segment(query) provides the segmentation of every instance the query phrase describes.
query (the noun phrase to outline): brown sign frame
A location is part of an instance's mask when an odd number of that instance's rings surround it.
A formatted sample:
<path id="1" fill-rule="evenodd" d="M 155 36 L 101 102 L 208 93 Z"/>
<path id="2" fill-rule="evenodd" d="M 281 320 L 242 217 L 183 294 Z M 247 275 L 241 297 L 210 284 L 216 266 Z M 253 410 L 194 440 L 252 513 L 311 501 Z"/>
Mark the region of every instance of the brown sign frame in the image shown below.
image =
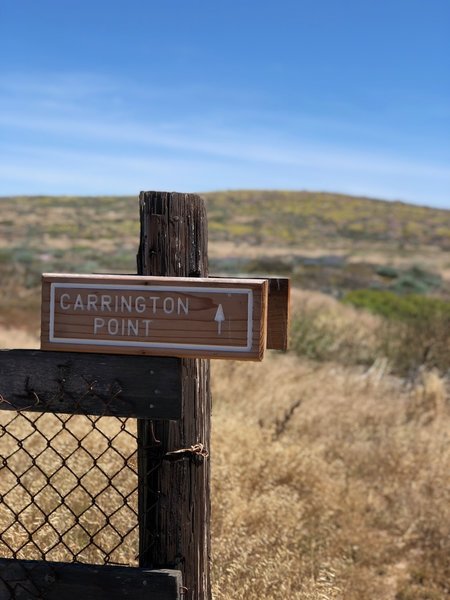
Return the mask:
<path id="1" fill-rule="evenodd" d="M 101 353 L 251 360 L 262 360 L 267 342 L 268 282 L 262 279 L 159 277 L 104 275 L 43 274 L 42 278 L 41 349 L 77 352 L 92 352 Z M 189 299 L 197 305 L 190 311 Z M 125 307 L 119 305 L 125 299 Z"/>

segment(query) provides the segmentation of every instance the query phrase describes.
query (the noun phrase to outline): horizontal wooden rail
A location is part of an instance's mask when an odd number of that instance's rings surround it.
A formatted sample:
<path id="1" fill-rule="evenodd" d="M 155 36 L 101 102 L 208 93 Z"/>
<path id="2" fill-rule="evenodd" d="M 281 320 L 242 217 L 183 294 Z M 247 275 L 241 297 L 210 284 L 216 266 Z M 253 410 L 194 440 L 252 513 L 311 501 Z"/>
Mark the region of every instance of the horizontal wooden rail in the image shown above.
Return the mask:
<path id="1" fill-rule="evenodd" d="M 61 413 L 176 420 L 181 417 L 181 363 L 179 359 L 167 357 L 151 357 L 53 352 L 32 350 L 0 351 L 0 409 Z"/>
<path id="2" fill-rule="evenodd" d="M 182 591 L 182 579 L 180 570 L 154 570 L 114 566 L 105 566 L 8 559 L 0 559 L 0 599 L 12 598 L 19 600 L 41 599 L 46 600 L 116 600 L 127 598 L 135 600 L 180 600 Z"/>

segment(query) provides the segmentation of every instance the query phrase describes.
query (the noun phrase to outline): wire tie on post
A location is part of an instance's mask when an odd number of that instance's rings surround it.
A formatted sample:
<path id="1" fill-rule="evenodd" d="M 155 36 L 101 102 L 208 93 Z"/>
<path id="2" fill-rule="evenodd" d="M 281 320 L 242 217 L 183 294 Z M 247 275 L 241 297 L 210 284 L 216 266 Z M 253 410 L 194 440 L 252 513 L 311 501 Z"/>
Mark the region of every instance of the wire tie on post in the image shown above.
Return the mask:
<path id="1" fill-rule="evenodd" d="M 26 406 L 20 408 L 21 411 L 24 411 L 37 407 L 41 402 L 40 398 L 34 390 L 30 390 L 29 392 L 29 396 L 31 396 L 34 400 L 33 404 L 30 404 Z"/>
<path id="2" fill-rule="evenodd" d="M 196 456 L 200 456 L 205 459 L 209 457 L 209 451 L 204 447 L 203 443 L 198 443 L 187 448 L 184 448 L 172 451 L 166 452 L 165 457 L 169 457 L 177 455 L 187 454 L 191 454 Z"/>

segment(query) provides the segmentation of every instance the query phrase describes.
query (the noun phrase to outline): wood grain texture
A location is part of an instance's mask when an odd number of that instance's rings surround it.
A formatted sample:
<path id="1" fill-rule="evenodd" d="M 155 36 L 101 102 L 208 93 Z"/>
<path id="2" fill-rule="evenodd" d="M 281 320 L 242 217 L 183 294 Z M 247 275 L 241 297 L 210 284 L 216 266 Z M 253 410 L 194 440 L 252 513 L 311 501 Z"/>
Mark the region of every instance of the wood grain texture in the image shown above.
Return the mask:
<path id="1" fill-rule="evenodd" d="M 26 410 L 44 412 L 166 419 L 178 419 L 181 415 L 181 361 L 175 358 L 113 356 L 114 355 L 66 353 L 26 350 L 0 351 L 0 409 Z"/>
<path id="2" fill-rule="evenodd" d="M 286 351 L 288 348 L 288 341 L 290 317 L 290 280 L 287 278 L 268 278 L 269 287 L 268 296 L 268 315 L 267 338 L 267 348 L 272 349 Z"/>
<path id="3" fill-rule="evenodd" d="M 182 587 L 181 572 L 173 570 L 153 570 L 113 566 L 104 566 L 9 559 L 0 558 L 0 600 L 29 600 L 33 599 L 48 600 L 120 600 L 127 599 L 133 600 L 180 600 Z"/>
<path id="4" fill-rule="evenodd" d="M 183 417 L 179 422 L 138 421 L 138 458 L 140 485 L 139 504 L 140 526 L 140 566 L 155 568 L 162 566 L 181 569 L 186 593 L 185 600 L 211 600 L 209 561 L 210 557 L 210 468 L 208 459 L 187 453 L 178 461 L 163 460 L 166 453 L 201 443 L 210 450 L 210 416 L 211 406 L 209 361 L 200 359 L 182 359 L 182 401 Z M 138 258 L 138 272 L 143 275 L 168 276 L 208 277 L 206 207 L 201 197 L 190 194 L 142 192 L 140 196 L 141 236 Z"/>
<path id="5" fill-rule="evenodd" d="M 267 303 L 267 283 L 265 279 L 137 277 L 133 276 L 44 274 L 42 278 L 41 349 L 78 352 L 97 352 L 121 354 L 220 358 L 248 360 L 262 360 L 266 345 Z"/>
<path id="6" fill-rule="evenodd" d="M 267 335 L 266 348 L 269 349 L 285 351 L 288 349 L 288 343 L 290 319 L 290 278 L 284 278 L 270 277 L 265 279 L 268 283 L 268 290 L 267 327 Z M 236 281 L 240 281 L 240 278 L 235 278 Z M 218 278 L 212 277 L 213 280 Z"/>

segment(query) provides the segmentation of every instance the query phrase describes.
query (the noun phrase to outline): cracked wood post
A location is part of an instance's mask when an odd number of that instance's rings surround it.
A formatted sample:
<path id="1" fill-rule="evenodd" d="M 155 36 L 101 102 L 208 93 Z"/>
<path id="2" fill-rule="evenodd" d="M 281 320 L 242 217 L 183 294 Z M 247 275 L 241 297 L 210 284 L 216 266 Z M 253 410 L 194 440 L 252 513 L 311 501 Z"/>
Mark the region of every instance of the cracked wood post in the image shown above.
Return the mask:
<path id="1" fill-rule="evenodd" d="M 210 411 L 211 405 L 209 360 L 197 359 L 180 359 L 182 366 L 182 418 L 178 421 L 138 420 L 139 510 L 140 539 L 139 544 L 140 566 L 150 568 L 173 568 L 182 570 L 185 600 L 211 600 L 209 567 L 210 551 L 210 472 L 209 459 L 200 452 L 173 453 L 181 449 L 201 444 L 208 451 L 210 447 Z M 141 235 L 137 262 L 139 275 L 208 277 L 206 208 L 202 199 L 194 194 L 151 192 L 140 192 Z"/>

